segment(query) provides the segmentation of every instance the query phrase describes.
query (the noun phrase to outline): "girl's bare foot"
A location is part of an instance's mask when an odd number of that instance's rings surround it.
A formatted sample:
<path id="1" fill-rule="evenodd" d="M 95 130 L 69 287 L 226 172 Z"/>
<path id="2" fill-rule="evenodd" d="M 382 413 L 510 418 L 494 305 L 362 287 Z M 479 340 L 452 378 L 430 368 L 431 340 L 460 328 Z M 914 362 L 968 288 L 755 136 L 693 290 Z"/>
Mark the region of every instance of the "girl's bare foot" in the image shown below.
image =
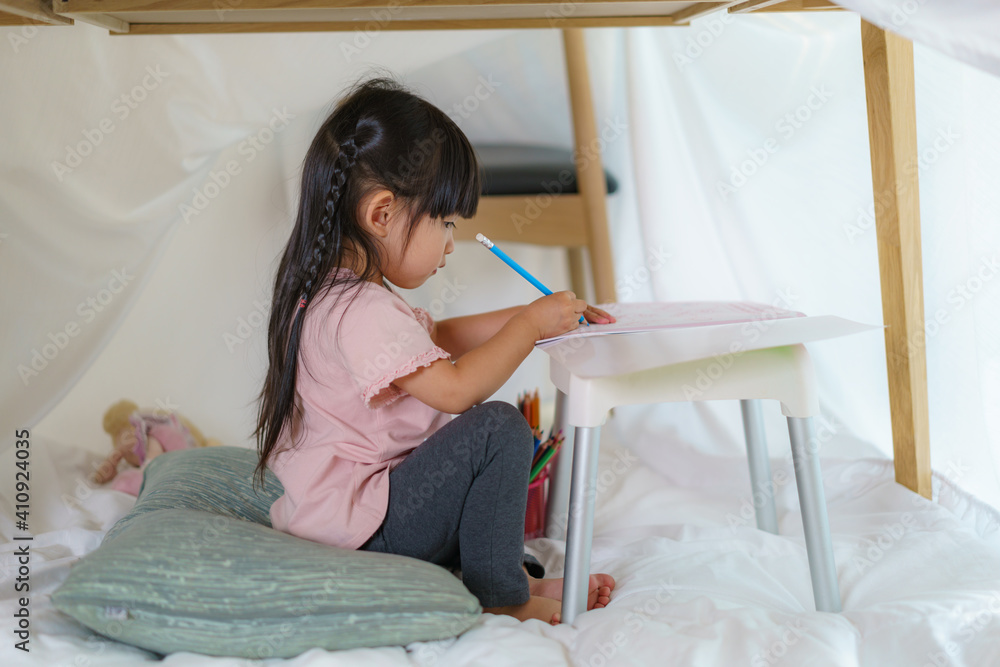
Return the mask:
<path id="1" fill-rule="evenodd" d="M 610 594 L 615 585 L 614 578 L 607 574 L 594 574 L 589 577 L 587 610 L 604 607 L 610 602 Z M 529 588 L 531 595 L 561 600 L 563 591 L 563 579 L 535 579 L 529 575 Z"/>
<path id="2" fill-rule="evenodd" d="M 488 613 L 508 615 L 523 621 L 530 619 L 538 619 L 556 625 L 560 623 L 561 603 L 557 600 L 547 597 L 532 595 L 526 604 L 484 608 L 484 611 Z"/>

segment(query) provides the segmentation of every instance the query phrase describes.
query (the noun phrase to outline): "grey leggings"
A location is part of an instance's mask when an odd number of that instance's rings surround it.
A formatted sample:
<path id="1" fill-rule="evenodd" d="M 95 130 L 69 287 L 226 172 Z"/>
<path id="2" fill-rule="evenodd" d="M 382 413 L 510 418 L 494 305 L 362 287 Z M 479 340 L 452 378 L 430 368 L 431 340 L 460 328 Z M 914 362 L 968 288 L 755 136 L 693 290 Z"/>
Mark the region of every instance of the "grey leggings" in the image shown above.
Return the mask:
<path id="1" fill-rule="evenodd" d="M 524 552 L 524 523 L 530 461 L 533 449 L 533 438 L 528 424 L 516 407 L 506 402 L 490 401 L 467 410 L 430 436 L 389 473 L 389 508 L 381 526 L 360 549 L 409 556 L 448 567 L 461 569 L 463 582 L 484 608 L 520 604 L 529 600 L 528 580 L 521 563 L 534 577 L 541 578 L 545 571 L 537 560 Z"/>

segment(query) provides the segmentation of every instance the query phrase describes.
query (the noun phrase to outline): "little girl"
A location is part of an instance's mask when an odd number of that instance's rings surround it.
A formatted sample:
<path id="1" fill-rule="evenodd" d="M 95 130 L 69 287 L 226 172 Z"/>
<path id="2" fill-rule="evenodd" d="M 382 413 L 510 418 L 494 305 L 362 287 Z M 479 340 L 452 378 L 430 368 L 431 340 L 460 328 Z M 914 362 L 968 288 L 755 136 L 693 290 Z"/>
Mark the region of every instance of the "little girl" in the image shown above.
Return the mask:
<path id="1" fill-rule="evenodd" d="M 582 313 L 591 322 L 612 322 L 615 318 L 564 291 L 540 298 L 528 305 L 435 323 L 424 309 L 411 307 L 390 286 L 415 289 L 441 268 L 454 248 L 452 232 L 456 219 L 474 217 L 480 193 L 479 169 L 473 148 L 461 130 L 442 111 L 388 79 L 373 79 L 355 86 L 321 126 L 305 157 L 297 219 L 276 275 L 268 333 L 269 368 L 261 394 L 256 435 L 259 453 L 256 480 L 270 466 L 285 490 L 269 511 L 274 529 L 337 547 L 401 554 L 462 570 L 463 582 L 487 611 L 558 623 L 563 580 L 545 578 L 541 563 L 523 551 L 523 530 L 533 436 L 523 416 L 512 404 L 486 400 L 500 388 L 540 340 L 575 328 Z M 588 609 L 607 605 L 614 581 L 608 574 L 591 575 Z"/>

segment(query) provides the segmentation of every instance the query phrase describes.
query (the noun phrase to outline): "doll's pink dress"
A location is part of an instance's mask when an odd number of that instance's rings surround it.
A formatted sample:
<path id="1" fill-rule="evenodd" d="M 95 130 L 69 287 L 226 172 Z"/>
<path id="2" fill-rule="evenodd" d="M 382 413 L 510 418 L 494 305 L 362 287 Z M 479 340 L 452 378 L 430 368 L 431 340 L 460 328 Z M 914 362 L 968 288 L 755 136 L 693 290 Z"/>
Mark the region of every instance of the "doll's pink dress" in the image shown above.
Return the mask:
<path id="1" fill-rule="evenodd" d="M 135 411 L 128 419 L 133 426 L 136 443 L 133 450 L 140 462 L 140 468 L 130 468 L 118 474 L 112 482 L 111 488 L 137 496 L 142 486 L 149 436 L 161 442 L 164 452 L 190 448 L 197 446 L 189 430 L 179 420 L 175 414 L 162 415 Z"/>

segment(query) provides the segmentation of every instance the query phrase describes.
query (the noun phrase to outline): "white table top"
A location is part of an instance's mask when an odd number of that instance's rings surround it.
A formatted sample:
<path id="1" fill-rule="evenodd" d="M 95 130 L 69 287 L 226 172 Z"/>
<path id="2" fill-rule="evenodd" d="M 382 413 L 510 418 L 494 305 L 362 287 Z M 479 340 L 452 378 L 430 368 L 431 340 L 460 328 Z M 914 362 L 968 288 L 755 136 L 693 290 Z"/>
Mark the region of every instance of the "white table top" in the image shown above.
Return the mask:
<path id="1" fill-rule="evenodd" d="M 693 360 L 741 354 L 748 351 L 829 339 L 868 331 L 885 329 L 883 325 L 869 325 L 834 316 L 805 316 L 779 319 L 662 329 L 635 333 L 619 333 L 596 336 L 574 336 L 536 346 L 549 354 L 552 362 L 561 364 L 576 377 L 601 377 L 630 373 Z"/>

